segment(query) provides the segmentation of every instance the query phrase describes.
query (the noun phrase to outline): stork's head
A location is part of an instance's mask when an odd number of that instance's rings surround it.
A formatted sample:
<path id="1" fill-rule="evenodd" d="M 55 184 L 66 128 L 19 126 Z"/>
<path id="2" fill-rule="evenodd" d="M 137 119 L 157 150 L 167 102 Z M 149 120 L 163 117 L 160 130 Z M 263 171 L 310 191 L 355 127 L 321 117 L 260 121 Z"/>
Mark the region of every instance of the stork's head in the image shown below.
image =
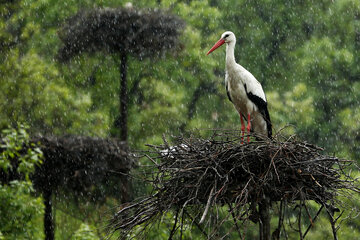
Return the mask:
<path id="1" fill-rule="evenodd" d="M 230 31 L 227 31 L 223 33 L 217 43 L 215 43 L 213 47 L 208 51 L 207 55 L 208 55 L 216 49 L 225 43 L 230 44 L 228 43 L 236 42 L 236 39 L 234 33 Z"/>

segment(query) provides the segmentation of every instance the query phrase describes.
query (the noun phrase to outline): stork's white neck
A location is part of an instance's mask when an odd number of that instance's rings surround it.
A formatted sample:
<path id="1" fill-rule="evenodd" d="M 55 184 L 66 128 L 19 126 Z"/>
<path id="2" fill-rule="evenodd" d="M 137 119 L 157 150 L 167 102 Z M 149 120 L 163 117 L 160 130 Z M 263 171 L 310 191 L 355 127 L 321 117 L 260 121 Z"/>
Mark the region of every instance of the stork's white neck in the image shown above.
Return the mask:
<path id="1" fill-rule="evenodd" d="M 236 64 L 234 53 L 235 46 L 236 42 L 234 41 L 233 41 L 226 44 L 226 69 L 228 69 L 234 67 Z"/>

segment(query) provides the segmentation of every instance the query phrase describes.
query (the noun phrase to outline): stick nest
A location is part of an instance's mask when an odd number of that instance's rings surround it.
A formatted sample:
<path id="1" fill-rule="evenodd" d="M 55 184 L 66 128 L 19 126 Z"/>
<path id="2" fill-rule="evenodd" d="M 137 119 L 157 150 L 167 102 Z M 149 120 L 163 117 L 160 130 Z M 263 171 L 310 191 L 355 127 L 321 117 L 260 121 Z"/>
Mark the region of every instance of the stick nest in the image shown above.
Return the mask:
<path id="1" fill-rule="evenodd" d="M 322 205 L 333 203 L 337 195 L 352 190 L 357 191 L 354 180 L 344 170 L 352 165 L 352 161 L 346 160 L 323 154 L 323 149 L 308 143 L 296 140 L 295 137 L 254 140 L 249 143 L 241 144 L 240 131 L 233 131 L 218 130 L 213 132 L 212 137 L 206 139 L 199 137 L 177 137 L 171 147 L 164 138 L 164 144 L 159 146 L 149 145 L 149 150 L 142 155 L 152 162 L 156 170 L 151 168 L 146 178 L 151 184 L 153 191 L 150 195 L 121 207 L 114 218 L 111 226 L 113 230 L 120 230 L 128 234 L 137 226 L 144 223 L 144 228 L 168 211 L 172 210 L 176 212 L 175 224 L 172 233 L 177 227 L 176 222 L 180 213 L 201 229 L 200 225 L 205 219 L 211 206 L 228 204 L 230 213 L 234 214 L 233 209 L 242 209 L 238 215 L 232 215 L 237 220 L 247 220 L 252 218 L 256 223 L 256 217 L 252 216 L 251 209 L 264 199 L 268 199 L 270 202 L 283 201 L 290 203 L 295 201 L 313 200 Z M 199 211 L 190 213 L 188 208 L 195 208 Z"/>
<path id="2" fill-rule="evenodd" d="M 64 45 L 59 51 L 57 56 L 60 61 L 66 62 L 77 55 L 86 52 L 93 53 L 101 50 L 111 53 L 129 53 L 140 59 L 147 57 L 154 57 L 162 54 L 166 51 L 177 47 L 179 42 L 179 37 L 186 23 L 178 17 L 169 13 L 155 9 L 142 10 L 121 8 L 99 8 L 90 10 L 81 10 L 74 16 L 68 19 L 62 28 L 58 32 L 60 38 Z"/>
<path id="3" fill-rule="evenodd" d="M 36 168 L 32 178 L 35 188 L 43 191 L 48 190 L 64 192 L 67 194 L 74 194 L 74 196 L 84 196 L 93 201 L 104 201 L 107 196 L 114 196 L 127 199 L 128 190 L 127 185 L 127 176 L 131 168 L 135 167 L 136 163 L 131 157 L 126 143 L 115 139 L 106 139 L 84 136 L 70 136 L 38 136 L 32 138 L 32 142 L 38 143 L 44 155 L 44 160 L 42 164 Z"/>

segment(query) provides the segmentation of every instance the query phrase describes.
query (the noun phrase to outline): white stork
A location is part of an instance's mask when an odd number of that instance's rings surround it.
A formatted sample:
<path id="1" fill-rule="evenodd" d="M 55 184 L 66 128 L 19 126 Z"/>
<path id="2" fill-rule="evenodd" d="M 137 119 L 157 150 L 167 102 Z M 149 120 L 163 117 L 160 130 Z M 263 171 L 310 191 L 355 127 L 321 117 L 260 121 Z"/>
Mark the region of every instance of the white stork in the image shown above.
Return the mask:
<path id="1" fill-rule="evenodd" d="M 225 43 L 226 43 L 226 66 L 225 85 L 228 98 L 234 105 L 240 116 L 242 136 L 242 142 L 244 137 L 245 126 L 243 118 L 247 118 L 247 132 L 250 133 L 251 130 L 261 135 L 271 138 L 272 134 L 272 127 L 268 110 L 266 97 L 261 85 L 252 74 L 243 67 L 235 62 L 234 51 L 236 43 L 236 38 L 233 32 L 227 31 L 222 34 L 220 40 L 208 51 L 207 55 Z M 250 141 L 249 134 L 246 141 Z"/>

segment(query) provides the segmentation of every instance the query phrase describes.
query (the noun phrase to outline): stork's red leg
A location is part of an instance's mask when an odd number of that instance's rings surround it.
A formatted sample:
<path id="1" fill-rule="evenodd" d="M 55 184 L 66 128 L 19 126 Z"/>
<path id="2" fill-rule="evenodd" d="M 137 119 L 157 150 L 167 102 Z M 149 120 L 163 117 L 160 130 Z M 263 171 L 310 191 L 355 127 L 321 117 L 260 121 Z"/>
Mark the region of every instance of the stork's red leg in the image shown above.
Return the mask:
<path id="1" fill-rule="evenodd" d="M 250 113 L 248 113 L 248 120 L 247 131 L 248 135 L 247 140 L 248 144 L 250 141 L 250 136 L 251 124 L 251 120 Z"/>
<path id="2" fill-rule="evenodd" d="M 243 140 L 245 131 L 245 126 L 243 118 L 241 114 L 238 115 L 240 115 L 241 125 L 241 133 L 242 135 L 241 140 L 241 144 L 243 144 Z"/>

